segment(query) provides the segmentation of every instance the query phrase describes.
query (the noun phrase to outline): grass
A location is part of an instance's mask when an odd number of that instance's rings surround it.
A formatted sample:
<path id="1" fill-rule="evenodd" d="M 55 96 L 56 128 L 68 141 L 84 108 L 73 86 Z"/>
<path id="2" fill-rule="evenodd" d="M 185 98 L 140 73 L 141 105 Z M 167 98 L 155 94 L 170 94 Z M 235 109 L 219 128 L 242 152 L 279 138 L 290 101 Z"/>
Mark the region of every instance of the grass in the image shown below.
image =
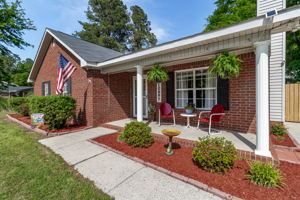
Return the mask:
<path id="1" fill-rule="evenodd" d="M 27 131 L 18 125 L 7 121 L 6 120 L 4 112 L 0 112 L 0 199 L 57 199 L 67 199 L 65 200 L 74 199 L 111 199 L 108 195 L 99 190 L 89 181 L 80 176 L 73 168 L 64 162 L 61 157 L 58 156 L 46 147 L 37 142 L 44 137 L 34 132 Z"/>

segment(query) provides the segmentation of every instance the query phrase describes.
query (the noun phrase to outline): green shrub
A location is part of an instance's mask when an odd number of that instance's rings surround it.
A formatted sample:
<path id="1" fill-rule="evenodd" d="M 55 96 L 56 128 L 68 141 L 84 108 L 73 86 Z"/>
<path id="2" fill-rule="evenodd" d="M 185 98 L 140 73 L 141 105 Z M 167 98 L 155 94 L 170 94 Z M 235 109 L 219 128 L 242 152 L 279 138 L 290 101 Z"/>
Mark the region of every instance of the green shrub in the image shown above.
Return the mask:
<path id="1" fill-rule="evenodd" d="M 151 134 L 151 129 L 149 126 L 142 122 L 131 122 L 127 124 L 126 125 L 124 131 L 119 135 L 119 139 L 122 141 L 125 141 L 128 145 L 136 147 L 149 147 L 154 141 L 153 137 Z"/>
<path id="2" fill-rule="evenodd" d="M 252 182 L 258 185 L 260 185 L 266 187 L 279 187 L 283 185 L 282 180 L 281 171 L 275 168 L 276 167 L 272 164 L 271 163 L 267 164 L 260 162 L 255 162 L 248 164 L 250 165 L 250 169 L 248 174 L 246 175 L 249 179 Z"/>
<path id="3" fill-rule="evenodd" d="M 49 102 L 49 96 L 33 96 L 28 98 L 28 102 L 31 115 L 33 113 L 42 113 L 43 111 L 43 107 L 44 109 L 47 105 L 48 100 Z"/>
<path id="4" fill-rule="evenodd" d="M 0 97 L 0 111 L 6 110 L 8 107 L 8 99 L 3 97 Z"/>
<path id="5" fill-rule="evenodd" d="M 271 128 L 271 134 L 280 136 L 287 135 L 287 131 L 285 127 L 283 125 L 275 124 L 277 125 L 272 125 Z"/>
<path id="6" fill-rule="evenodd" d="M 24 97 L 15 97 L 8 99 L 8 105 L 9 109 L 10 109 L 15 112 L 22 115 L 27 116 L 29 115 L 29 110 L 28 101 L 27 101 L 28 99 Z"/>
<path id="7" fill-rule="evenodd" d="M 205 137 L 203 138 L 199 138 L 199 141 L 196 142 L 196 145 L 192 153 L 193 159 L 200 167 L 207 171 L 215 172 L 218 173 L 222 173 L 233 167 L 234 162 L 237 158 L 237 151 L 235 147 L 233 145 L 231 141 L 224 140 L 226 139 L 224 138 L 215 138 Z"/>
<path id="8" fill-rule="evenodd" d="M 65 127 L 67 120 L 75 116 L 76 103 L 74 99 L 70 96 L 65 96 L 57 95 L 55 96 L 48 96 L 30 97 L 28 100 L 30 111 L 30 113 L 44 113 L 45 123 L 49 125 L 49 129 L 60 129 L 64 127 Z"/>

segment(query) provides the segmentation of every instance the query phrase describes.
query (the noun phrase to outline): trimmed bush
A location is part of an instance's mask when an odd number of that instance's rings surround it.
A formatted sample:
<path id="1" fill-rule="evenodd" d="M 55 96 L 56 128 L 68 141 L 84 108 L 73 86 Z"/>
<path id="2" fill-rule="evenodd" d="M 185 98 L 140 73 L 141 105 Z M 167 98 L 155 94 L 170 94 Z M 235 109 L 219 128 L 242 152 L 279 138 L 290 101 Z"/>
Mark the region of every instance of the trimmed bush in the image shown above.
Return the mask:
<path id="1" fill-rule="evenodd" d="M 275 168 L 276 167 L 272 164 L 271 163 L 267 164 L 260 162 L 255 162 L 248 164 L 250 165 L 250 169 L 248 174 L 246 176 L 248 177 L 250 181 L 258 185 L 260 185 L 266 187 L 279 187 L 283 185 L 282 180 L 281 171 Z"/>
<path id="2" fill-rule="evenodd" d="M 237 151 L 231 141 L 225 140 L 225 138 L 215 138 L 206 137 L 198 139 L 200 140 L 196 142 L 196 145 L 192 153 L 193 159 L 201 168 L 207 171 L 209 171 L 218 173 L 222 173 L 232 168 L 234 162 L 237 158 Z"/>
<path id="3" fill-rule="evenodd" d="M 28 99 L 25 97 L 15 97 L 8 99 L 8 105 L 9 109 L 10 109 L 15 112 L 24 116 L 28 116 L 29 114 L 29 110 Z"/>
<path id="4" fill-rule="evenodd" d="M 151 134 L 151 129 L 149 126 L 142 122 L 134 122 L 136 121 L 126 124 L 124 131 L 119 135 L 119 140 L 124 141 L 129 145 L 131 146 L 138 147 L 147 147 L 151 146 L 154 141 L 153 137 Z"/>
<path id="5" fill-rule="evenodd" d="M 67 120 L 75 116 L 76 103 L 74 99 L 70 96 L 65 96 L 57 95 L 55 96 L 40 96 L 30 97 L 28 100 L 30 111 L 30 113 L 44 113 L 45 122 L 49 125 L 49 129 L 60 129 L 64 127 L 65 127 Z"/>
<path id="6" fill-rule="evenodd" d="M 282 136 L 287 135 L 287 131 L 285 127 L 283 125 L 275 124 L 277 125 L 272 125 L 271 128 L 271 134 L 279 136 Z"/>
<path id="7" fill-rule="evenodd" d="M 0 97 L 0 111 L 2 111 L 8 109 L 8 99 L 3 97 Z"/>

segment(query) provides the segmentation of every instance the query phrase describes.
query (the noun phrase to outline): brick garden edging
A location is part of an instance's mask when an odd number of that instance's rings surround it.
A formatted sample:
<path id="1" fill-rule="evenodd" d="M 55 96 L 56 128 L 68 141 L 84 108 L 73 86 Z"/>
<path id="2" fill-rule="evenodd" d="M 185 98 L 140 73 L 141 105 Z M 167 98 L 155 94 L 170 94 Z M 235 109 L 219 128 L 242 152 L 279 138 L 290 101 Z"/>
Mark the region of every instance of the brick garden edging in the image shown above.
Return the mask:
<path id="1" fill-rule="evenodd" d="M 91 128 L 93 127 L 88 127 L 78 130 L 76 130 L 68 132 L 48 132 L 39 128 L 35 127 L 34 127 L 23 122 L 13 117 L 8 114 L 5 116 L 10 120 L 17 123 L 26 128 L 37 133 L 42 134 L 46 136 L 58 136 L 67 134 L 76 132 L 86 130 Z"/>
<path id="2" fill-rule="evenodd" d="M 173 172 L 161 167 L 151 163 L 143 161 L 143 160 L 136 157 L 133 157 L 128 155 L 123 152 L 119 151 L 108 146 L 97 142 L 92 139 L 99 138 L 97 137 L 87 140 L 90 142 L 97 145 L 102 147 L 108 150 L 132 160 L 146 166 L 165 174 L 182 181 L 190 184 L 202 190 L 206 191 L 224 199 L 231 200 L 242 200 L 242 199 L 231 195 L 213 187 L 211 187 L 203 183 L 193 179 L 189 178 L 177 173 Z M 115 134 L 116 132 L 115 133 L 111 133 L 111 134 Z"/>

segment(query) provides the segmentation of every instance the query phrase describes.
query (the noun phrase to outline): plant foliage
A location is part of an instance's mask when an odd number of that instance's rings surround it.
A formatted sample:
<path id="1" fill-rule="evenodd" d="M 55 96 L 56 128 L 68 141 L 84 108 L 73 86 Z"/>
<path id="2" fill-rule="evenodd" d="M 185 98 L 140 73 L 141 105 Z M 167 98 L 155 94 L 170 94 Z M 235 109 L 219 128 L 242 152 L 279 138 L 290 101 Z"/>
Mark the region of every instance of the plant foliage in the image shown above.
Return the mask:
<path id="1" fill-rule="evenodd" d="M 157 43 L 157 39 L 154 33 L 151 32 L 151 28 L 150 26 L 151 24 L 146 13 L 144 12 L 142 8 L 136 5 L 130 7 L 131 13 L 131 18 L 132 22 L 131 27 L 131 36 L 129 37 L 129 41 L 130 51 L 136 51 L 153 46 Z"/>
<path id="2" fill-rule="evenodd" d="M 215 2 L 216 8 L 213 13 L 213 14 L 208 17 L 207 19 L 208 23 L 206 26 L 205 31 L 209 31 L 217 29 L 231 25 L 236 23 L 256 16 L 256 0 L 216 0 Z"/>
<path id="3" fill-rule="evenodd" d="M 271 128 L 271 134 L 279 136 L 282 136 L 287 135 L 287 131 L 285 127 L 283 125 L 275 124 L 276 125 L 272 125 Z"/>
<path id="4" fill-rule="evenodd" d="M 168 71 L 164 68 L 157 64 L 156 65 L 155 64 L 147 74 L 147 78 L 149 81 L 158 82 L 165 82 L 169 80 Z"/>
<path id="5" fill-rule="evenodd" d="M 66 124 L 67 120 L 75 116 L 76 103 L 74 99 L 70 96 L 68 95 L 64 96 L 58 95 L 54 95 L 56 96 L 39 96 L 29 97 L 28 99 L 31 114 L 32 113 L 44 113 L 45 122 L 49 125 L 49 129 L 60 129 L 66 126 Z"/>
<path id="6" fill-rule="evenodd" d="M 122 141 L 125 141 L 128 145 L 136 147 L 147 147 L 151 146 L 154 141 L 153 137 L 151 134 L 151 129 L 149 126 L 142 122 L 131 122 L 127 124 L 126 125 L 124 131 L 119 135 L 119 139 Z"/>
<path id="7" fill-rule="evenodd" d="M 156 36 L 151 32 L 150 23 L 147 16 L 141 7 L 135 5 L 130 8 L 131 13 L 128 12 L 127 7 L 122 0 L 89 0 L 88 10 L 86 11 L 87 21 L 78 21 L 82 26 L 82 31 L 74 33 L 82 39 L 121 52 L 135 51 L 155 45 L 157 41 Z"/>
<path id="8" fill-rule="evenodd" d="M 8 104 L 11 109 L 12 110 L 22 115 L 28 115 L 34 113 L 44 113 L 45 123 L 49 125 L 49 129 L 60 129 L 65 127 L 67 120 L 75 116 L 76 101 L 70 96 L 65 96 L 57 95 L 55 96 L 42 96 L 20 97 L 16 97 L 9 99 Z"/>
<path id="9" fill-rule="evenodd" d="M 196 145 L 192 153 L 193 159 L 201 168 L 207 171 L 215 172 L 218 173 L 222 173 L 232 168 L 234 162 L 237 158 L 237 151 L 235 147 L 233 145 L 231 141 L 225 140 L 225 138 L 215 138 L 206 137 L 198 139 L 200 140 L 196 142 Z"/>
<path id="10" fill-rule="evenodd" d="M 283 185 L 282 181 L 283 179 L 281 175 L 281 171 L 275 168 L 276 167 L 272 164 L 271 163 L 267 164 L 260 162 L 255 162 L 248 164 L 250 165 L 250 169 L 248 174 L 246 175 L 249 179 L 252 182 L 258 185 L 260 185 L 266 187 L 279 187 Z"/>
<path id="11" fill-rule="evenodd" d="M 8 105 L 9 109 L 17 113 L 22 115 L 27 116 L 29 115 L 29 110 L 28 99 L 24 97 L 14 97 L 9 99 L 8 100 Z"/>
<path id="12" fill-rule="evenodd" d="M 8 99 L 6 98 L 0 97 L 0 111 L 6 110 L 8 107 Z"/>
<path id="13" fill-rule="evenodd" d="M 8 48 L 8 46 L 13 47 L 17 47 L 22 49 L 27 46 L 31 46 L 30 44 L 25 41 L 24 41 L 23 37 L 25 29 L 26 30 L 35 30 L 33 23 L 30 19 L 26 18 L 24 10 L 21 6 L 21 1 L 19 0 L 11 1 L 7 2 L 6 0 L 0 0 L 0 22 L 1 26 L 0 31 L 0 54 L 4 55 L 11 54 L 11 52 Z"/>
<path id="14" fill-rule="evenodd" d="M 241 63 L 242 61 L 238 58 L 236 54 L 229 54 L 228 52 L 224 52 L 216 57 L 212 60 L 212 64 L 209 68 L 208 71 L 213 75 L 219 76 L 220 78 L 225 79 L 230 78 L 234 78 L 238 76 L 240 72 L 241 68 Z"/>

